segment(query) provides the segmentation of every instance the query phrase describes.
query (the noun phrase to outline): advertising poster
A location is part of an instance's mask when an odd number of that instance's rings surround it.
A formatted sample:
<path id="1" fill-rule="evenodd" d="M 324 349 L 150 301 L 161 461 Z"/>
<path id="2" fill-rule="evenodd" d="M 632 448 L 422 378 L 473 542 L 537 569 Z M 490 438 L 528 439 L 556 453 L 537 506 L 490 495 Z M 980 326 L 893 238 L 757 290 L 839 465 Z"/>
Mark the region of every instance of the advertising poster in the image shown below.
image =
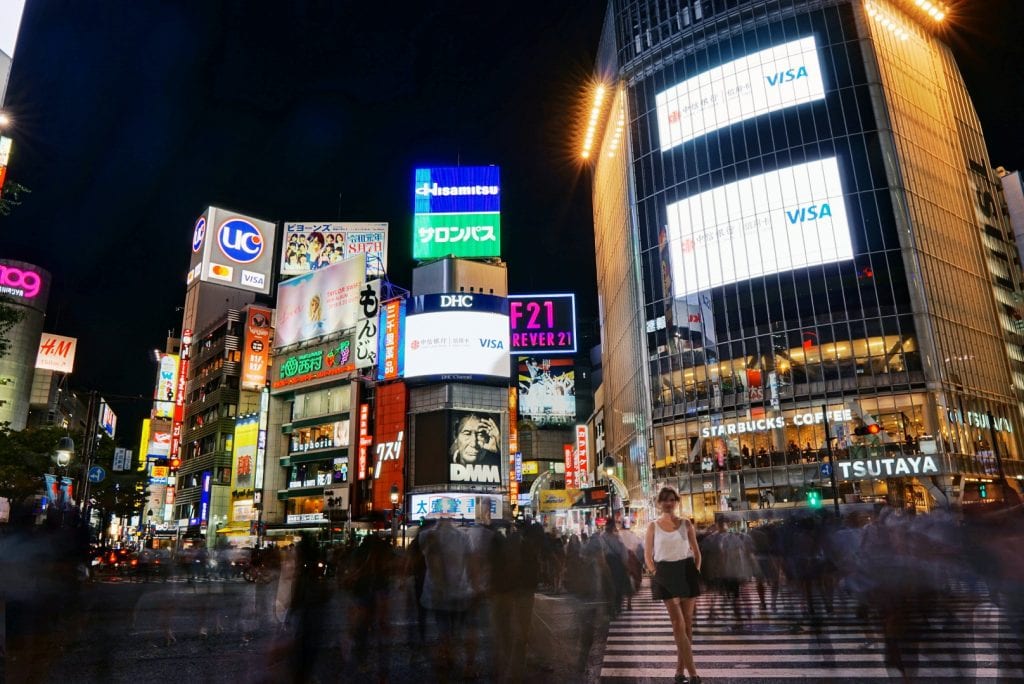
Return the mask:
<path id="1" fill-rule="evenodd" d="M 117 419 L 115 414 L 107 403 L 101 399 L 98 421 L 100 428 L 111 438 L 115 437 Z"/>
<path id="2" fill-rule="evenodd" d="M 365 279 L 365 259 L 353 258 L 281 283 L 278 290 L 274 347 L 281 347 L 355 327 L 359 310 L 359 294 Z"/>
<path id="3" fill-rule="evenodd" d="M 260 390 L 266 385 L 270 358 L 271 338 L 271 310 L 267 308 L 252 306 L 248 311 L 244 337 L 243 362 L 241 382 L 241 389 Z"/>
<path id="4" fill-rule="evenodd" d="M 259 430 L 259 414 L 250 414 L 236 420 L 233 444 L 232 475 L 232 490 L 246 490 L 254 488 L 254 470 Z"/>
<path id="5" fill-rule="evenodd" d="M 44 332 L 41 337 L 35 367 L 39 369 L 50 370 L 55 372 L 66 373 L 72 373 L 75 358 L 77 342 L 76 338 L 67 337 Z"/>
<path id="6" fill-rule="evenodd" d="M 437 167 L 416 169 L 414 184 L 413 259 L 420 260 L 438 258 L 450 255 L 468 258 L 490 258 L 500 256 L 500 175 L 498 166 L 479 167 Z"/>
<path id="7" fill-rule="evenodd" d="M 538 427 L 552 426 L 561 427 L 574 425 L 576 418 L 574 371 L 574 361 L 570 358 L 541 359 L 533 357 L 520 357 L 518 365 L 519 407 L 519 415 L 524 419 L 530 420 Z"/>
<path id="8" fill-rule="evenodd" d="M 825 90 L 814 35 L 756 52 L 706 71 L 680 83 L 656 95 L 655 101 L 661 150 L 666 151 L 708 133 L 756 116 L 824 98 Z"/>
<path id="9" fill-rule="evenodd" d="M 480 411 L 453 410 L 448 412 L 450 429 L 449 464 L 449 481 L 453 483 L 468 484 L 468 483 L 501 485 L 502 439 L 500 427 L 500 414 Z"/>
<path id="10" fill-rule="evenodd" d="M 150 429 L 147 452 L 147 458 L 165 458 L 170 455 L 171 433 L 154 429 Z"/>
<path id="11" fill-rule="evenodd" d="M 575 297 L 572 293 L 560 294 L 534 295 L 509 295 L 510 332 L 511 340 L 510 352 L 514 354 L 573 354 L 577 351 L 576 332 Z"/>
<path id="12" fill-rule="evenodd" d="M 379 277 L 386 273 L 387 263 L 388 223 L 346 222 L 286 222 L 282 238 L 280 274 L 286 277 L 302 275 L 359 255 L 365 256 L 367 278 Z"/>
<path id="13" fill-rule="evenodd" d="M 359 297 L 359 315 L 357 321 L 355 336 L 355 365 L 357 369 L 368 368 L 376 364 L 378 355 L 378 336 L 380 324 L 380 280 L 373 280 L 362 287 Z"/>
<path id="14" fill-rule="evenodd" d="M 508 304 L 506 298 L 477 294 L 441 294 L 415 297 L 415 313 L 407 316 L 405 324 L 405 375 L 407 379 L 422 377 L 445 379 L 498 378 L 507 380 L 509 376 L 509 341 Z"/>
<path id="15" fill-rule="evenodd" d="M 179 356 L 175 354 L 158 353 L 158 370 L 154 390 L 154 418 L 172 419 L 174 414 L 174 404 L 177 394 L 179 363 Z"/>
<path id="16" fill-rule="evenodd" d="M 567 489 L 578 488 L 579 484 L 577 479 L 576 462 L 574 444 L 563 444 L 564 469 L 565 479 L 565 485 Z"/>
<path id="17" fill-rule="evenodd" d="M 413 522 L 425 519 L 449 518 L 460 520 L 500 519 L 503 514 L 502 498 L 496 495 L 486 495 L 451 492 L 442 492 L 429 494 L 415 494 L 410 497 L 408 519 Z M 481 506 L 486 506 L 486 512 L 479 510 Z"/>
<path id="18" fill-rule="evenodd" d="M 686 198 L 667 207 L 672 274 L 671 279 L 675 298 L 687 300 L 703 290 L 795 269 L 853 259 L 853 249 L 843 195 L 843 188 L 837 160 L 833 157 L 794 166 L 747 178 Z"/>

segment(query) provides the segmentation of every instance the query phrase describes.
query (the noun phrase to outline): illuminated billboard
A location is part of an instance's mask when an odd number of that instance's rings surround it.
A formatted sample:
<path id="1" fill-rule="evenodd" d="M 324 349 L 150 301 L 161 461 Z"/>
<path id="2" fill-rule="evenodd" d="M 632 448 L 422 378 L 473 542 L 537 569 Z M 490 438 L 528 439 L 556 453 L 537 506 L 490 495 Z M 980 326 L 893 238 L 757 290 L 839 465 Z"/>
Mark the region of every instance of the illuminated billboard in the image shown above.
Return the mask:
<path id="1" fill-rule="evenodd" d="M 518 365 L 519 409 L 519 417 L 532 421 L 537 427 L 552 426 L 564 427 L 574 425 L 576 418 L 574 363 L 572 358 L 542 359 L 531 357 L 520 357 Z"/>
<path id="2" fill-rule="evenodd" d="M 453 484 L 484 484 L 501 485 L 501 453 L 502 437 L 500 427 L 500 414 L 477 411 L 452 410 L 447 412 L 449 417 L 450 439 L 448 452 L 449 458 L 449 482 Z"/>
<path id="3" fill-rule="evenodd" d="M 187 285 L 191 286 L 200 281 L 224 285 L 248 291 L 269 294 L 272 283 L 276 225 L 271 222 L 264 221 L 210 206 L 196 221 L 193 227 L 191 246 L 192 250 Z"/>
<path id="4" fill-rule="evenodd" d="M 699 74 L 656 95 L 655 101 L 661 150 L 665 151 L 706 134 L 756 116 L 824 98 L 825 88 L 815 38 L 811 36 L 750 54 Z"/>
<path id="5" fill-rule="evenodd" d="M 7 170 L 9 164 L 12 147 L 12 139 L 5 136 L 0 136 L 0 193 L 6 180 Z M 2 90 L 5 83 L 0 83 L 0 90 Z"/>
<path id="6" fill-rule="evenodd" d="M 367 278 L 383 276 L 387 266 L 388 223 L 338 222 L 289 222 L 284 224 L 282 240 L 280 273 L 284 276 L 301 275 L 330 265 L 357 255 L 365 255 Z"/>
<path id="7" fill-rule="evenodd" d="M 571 354 L 577 351 L 576 333 L 575 296 L 570 293 L 563 294 L 531 295 L 509 295 L 510 323 L 510 354 Z"/>
<path id="8" fill-rule="evenodd" d="M 50 281 L 49 273 L 40 267 L 21 261 L 0 259 L 0 294 L 9 298 L 15 303 L 29 306 L 41 311 L 45 311 L 49 291 Z"/>
<path id="9" fill-rule="evenodd" d="M 232 490 L 246 490 L 254 488 L 254 470 L 259 430 L 259 415 L 255 413 L 236 419 L 232 451 Z"/>
<path id="10" fill-rule="evenodd" d="M 379 318 L 380 322 L 378 340 L 378 380 L 391 380 L 404 375 L 404 345 L 403 340 L 405 332 L 406 308 L 406 301 L 402 299 L 392 299 L 382 304 Z"/>
<path id="11" fill-rule="evenodd" d="M 115 414 L 105 400 L 101 400 L 98 418 L 99 427 L 111 438 L 115 437 L 117 419 Z"/>
<path id="12" fill-rule="evenodd" d="M 240 381 L 241 389 L 260 390 L 266 385 L 270 358 L 271 334 L 271 322 L 272 310 L 263 307 L 251 306 L 247 311 L 242 362 L 242 373 Z"/>
<path id="13" fill-rule="evenodd" d="M 159 418 L 172 419 L 174 414 L 174 407 L 177 394 L 179 363 L 179 356 L 175 354 L 158 353 L 158 372 L 154 388 L 154 407 L 153 418 Z"/>
<path id="14" fill-rule="evenodd" d="M 508 302 L 505 298 L 487 295 L 458 293 L 425 295 L 415 297 L 415 313 L 406 316 L 404 336 L 405 378 L 431 377 L 439 379 L 508 378 L 510 373 L 508 352 L 509 344 Z"/>
<path id="15" fill-rule="evenodd" d="M 35 364 L 35 368 L 64 373 L 72 373 L 77 345 L 77 339 L 43 332 L 41 336 Z"/>
<path id="16" fill-rule="evenodd" d="M 852 259 L 853 251 L 838 165 L 835 158 L 827 158 L 743 179 L 687 198 L 668 206 L 668 235 L 674 297 L 682 298 L 710 288 L 795 269 Z"/>
<path id="17" fill-rule="evenodd" d="M 397 486 L 400 502 L 404 497 L 405 488 L 406 426 L 406 415 L 408 400 L 408 394 L 405 384 L 401 382 L 378 385 L 375 424 L 372 472 L 375 483 L 373 489 L 374 508 L 378 510 L 387 510 L 390 506 L 390 492 L 392 486 Z"/>
<path id="18" fill-rule="evenodd" d="M 365 258 L 357 257 L 330 266 L 283 282 L 279 286 L 278 290 L 274 346 L 281 347 L 355 327 L 360 310 L 359 303 L 360 290 L 365 280 Z"/>
<path id="19" fill-rule="evenodd" d="M 414 187 L 413 258 L 419 260 L 439 258 L 451 255 L 464 258 L 492 258 L 500 256 L 500 175 L 498 166 L 479 167 L 437 167 L 416 169 Z"/>

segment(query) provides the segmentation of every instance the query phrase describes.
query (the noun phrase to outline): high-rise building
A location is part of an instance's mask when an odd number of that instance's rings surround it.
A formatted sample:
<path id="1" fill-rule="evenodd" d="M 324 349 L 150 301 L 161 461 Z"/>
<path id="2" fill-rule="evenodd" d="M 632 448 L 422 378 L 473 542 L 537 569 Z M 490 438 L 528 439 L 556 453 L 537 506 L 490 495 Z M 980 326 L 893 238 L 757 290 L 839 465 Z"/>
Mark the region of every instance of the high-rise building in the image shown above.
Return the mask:
<path id="1" fill-rule="evenodd" d="M 10 428 L 16 431 L 24 429 L 27 423 L 36 362 L 50 286 L 50 274 L 42 268 L 25 262 L 3 259 L 0 263 L 0 295 L 7 299 L 5 303 L 21 319 L 3 334 L 9 345 L 5 353 L 0 359 L 0 423 L 8 423 Z"/>
<path id="2" fill-rule="evenodd" d="M 900 0 L 611 0 L 598 53 L 597 81 L 585 106 L 589 122 L 579 153 L 592 166 L 595 236 L 602 337 L 602 393 L 606 449 L 621 465 L 634 507 L 644 508 L 660 483 L 680 487 L 686 511 L 699 520 L 758 515 L 760 507 L 815 503 L 817 490 L 830 505 L 829 465 L 836 473 L 841 502 L 889 502 L 918 507 L 980 503 L 1010 493 L 980 482 L 1024 476 L 1021 445 L 1024 349 L 1014 314 L 1022 283 L 1020 265 L 975 110 L 943 36 L 948 27 L 943 5 Z"/>

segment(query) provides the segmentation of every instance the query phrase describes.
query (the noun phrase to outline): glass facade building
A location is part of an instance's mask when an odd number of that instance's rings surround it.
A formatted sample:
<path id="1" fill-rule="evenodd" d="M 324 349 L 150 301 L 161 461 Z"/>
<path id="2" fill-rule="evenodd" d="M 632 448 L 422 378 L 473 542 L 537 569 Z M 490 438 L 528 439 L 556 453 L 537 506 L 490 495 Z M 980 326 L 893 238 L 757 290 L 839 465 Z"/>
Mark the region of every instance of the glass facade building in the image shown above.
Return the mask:
<path id="1" fill-rule="evenodd" d="M 635 506 L 646 506 L 655 485 L 678 485 L 689 513 L 702 522 L 721 512 L 803 503 L 816 488 L 831 498 L 825 462 L 834 457 L 842 502 L 896 502 L 921 509 L 976 501 L 979 481 L 1024 475 L 1020 435 L 1024 353 L 1015 315 L 1021 284 L 1020 262 L 975 111 L 936 21 L 912 1 L 784 0 L 611 0 L 598 55 L 598 75 L 606 90 L 592 147 L 595 236 L 602 337 L 606 447 L 619 463 Z"/>

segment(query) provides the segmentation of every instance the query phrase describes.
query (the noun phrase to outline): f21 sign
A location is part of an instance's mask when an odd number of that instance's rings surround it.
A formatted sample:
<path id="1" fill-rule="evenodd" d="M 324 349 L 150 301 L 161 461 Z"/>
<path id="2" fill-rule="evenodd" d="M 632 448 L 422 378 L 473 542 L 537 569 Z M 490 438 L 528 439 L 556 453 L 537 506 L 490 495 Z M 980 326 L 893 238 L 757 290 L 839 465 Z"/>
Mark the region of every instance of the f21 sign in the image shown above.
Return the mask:
<path id="1" fill-rule="evenodd" d="M 574 293 L 560 294 L 522 295 L 509 295 L 511 354 L 573 354 L 577 351 L 575 301 Z"/>

